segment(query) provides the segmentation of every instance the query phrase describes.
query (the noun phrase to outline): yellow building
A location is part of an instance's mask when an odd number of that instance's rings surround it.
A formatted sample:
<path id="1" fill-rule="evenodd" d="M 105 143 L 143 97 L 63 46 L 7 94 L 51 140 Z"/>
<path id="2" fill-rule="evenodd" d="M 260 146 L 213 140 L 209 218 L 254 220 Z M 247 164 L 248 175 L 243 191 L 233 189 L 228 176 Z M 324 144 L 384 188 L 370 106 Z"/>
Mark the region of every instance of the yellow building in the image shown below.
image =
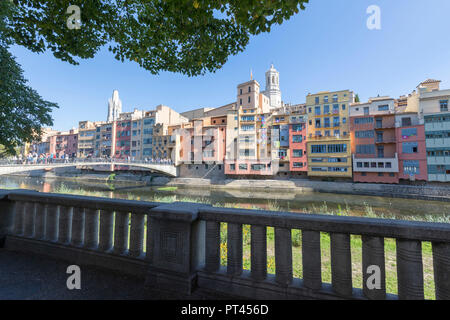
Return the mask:
<path id="1" fill-rule="evenodd" d="M 307 146 L 308 168 L 308 176 L 323 177 L 333 177 L 352 178 L 352 172 L 351 148 L 350 139 L 349 116 L 349 104 L 354 102 L 354 92 L 347 90 L 342 91 L 330 92 L 322 92 L 315 94 L 309 94 L 306 98 L 306 108 L 308 120 L 307 127 Z"/>

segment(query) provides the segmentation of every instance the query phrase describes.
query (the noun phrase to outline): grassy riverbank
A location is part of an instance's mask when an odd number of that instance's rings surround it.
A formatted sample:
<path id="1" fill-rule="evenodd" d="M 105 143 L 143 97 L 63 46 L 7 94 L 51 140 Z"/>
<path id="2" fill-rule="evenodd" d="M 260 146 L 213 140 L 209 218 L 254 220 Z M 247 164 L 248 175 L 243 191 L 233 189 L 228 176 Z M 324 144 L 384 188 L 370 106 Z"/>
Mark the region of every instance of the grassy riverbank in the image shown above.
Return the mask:
<path id="1" fill-rule="evenodd" d="M 388 293 L 397 294 L 396 247 L 395 239 L 385 239 L 386 288 Z M 435 294 L 431 243 L 423 242 L 422 247 L 425 299 L 435 299 Z M 353 287 L 362 289 L 362 243 L 361 236 L 351 235 L 351 247 Z M 322 282 L 331 283 L 331 270 L 330 237 L 328 233 L 321 233 L 322 269 Z M 292 230 L 293 273 L 295 277 L 302 278 L 302 253 L 301 230 Z M 258 207 L 238 204 L 230 205 L 223 205 L 216 203 L 212 203 L 207 199 L 180 198 L 179 196 L 168 196 L 156 195 L 149 201 L 164 202 L 183 201 L 209 204 L 215 206 L 262 210 Z M 308 213 L 344 216 L 352 216 L 349 205 L 332 210 L 325 201 L 322 205 L 303 209 Z M 274 229 L 270 227 L 267 230 L 267 265 L 269 273 L 275 273 L 274 238 Z M 243 225 L 243 263 L 244 269 L 250 269 L 250 225 Z M 84 195 L 103 197 L 109 197 L 109 191 L 87 191 L 80 189 L 70 189 L 63 185 L 55 190 L 56 193 Z M 226 266 L 227 256 L 227 223 L 221 223 L 221 264 Z M 437 217 L 429 215 L 421 216 L 402 216 L 402 219 L 421 221 L 450 223 L 450 217 Z M 364 216 L 391 219 L 396 217 L 376 214 L 371 206 L 366 204 Z M 269 201 L 264 210 L 277 211 L 281 210 L 275 201 Z M 142 200 L 138 197 L 128 193 L 127 200 Z"/>

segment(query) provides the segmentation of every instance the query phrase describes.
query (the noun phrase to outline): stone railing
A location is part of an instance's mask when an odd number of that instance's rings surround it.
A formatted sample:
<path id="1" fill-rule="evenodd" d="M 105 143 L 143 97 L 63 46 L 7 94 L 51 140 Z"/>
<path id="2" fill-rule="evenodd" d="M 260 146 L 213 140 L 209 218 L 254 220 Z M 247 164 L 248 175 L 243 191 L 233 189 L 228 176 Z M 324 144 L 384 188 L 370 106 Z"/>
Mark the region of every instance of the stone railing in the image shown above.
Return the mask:
<path id="1" fill-rule="evenodd" d="M 165 290 L 181 291 L 188 294 L 199 288 L 238 297 L 246 297 L 256 299 L 424 299 L 424 280 L 422 260 L 422 241 L 432 242 L 435 289 L 437 299 L 450 299 L 450 224 L 444 224 L 361 218 L 217 208 L 193 203 L 172 203 L 168 204 L 51 194 L 20 190 L 0 191 L 0 247 L 10 250 L 42 254 L 81 265 L 86 264 L 99 266 L 142 277 L 148 285 Z M 371 266 L 379 266 L 381 285 L 379 289 L 369 289 L 366 284 L 370 274 L 363 272 L 363 289 L 353 288 L 350 235 L 362 235 L 362 271 Z M 396 238 L 398 295 L 386 294 L 386 277 L 384 238 Z M 322 283 L 320 232 L 330 233 L 332 284 Z M 303 279 L 293 278 L 292 229 L 302 230 L 302 257 Z M 243 225 L 251 225 L 251 270 L 243 270 Z M 275 274 L 267 273 L 267 227 L 274 227 Z M 221 266 L 220 245 L 221 223 L 227 223 L 227 266 Z"/>

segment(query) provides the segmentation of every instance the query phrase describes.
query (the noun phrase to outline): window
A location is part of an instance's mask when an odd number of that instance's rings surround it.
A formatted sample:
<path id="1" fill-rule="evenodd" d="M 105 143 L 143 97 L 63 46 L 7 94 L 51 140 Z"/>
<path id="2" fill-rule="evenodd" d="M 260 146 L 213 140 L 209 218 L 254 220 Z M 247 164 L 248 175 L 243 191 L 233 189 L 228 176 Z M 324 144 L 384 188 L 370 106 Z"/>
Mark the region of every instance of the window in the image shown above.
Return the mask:
<path id="1" fill-rule="evenodd" d="M 358 138 L 373 138 L 374 136 L 374 132 L 373 130 L 370 130 L 366 131 L 355 131 L 355 137 Z"/>
<path id="2" fill-rule="evenodd" d="M 293 164 L 293 168 L 303 168 L 303 163 L 299 162 L 294 162 Z"/>
<path id="3" fill-rule="evenodd" d="M 330 113 L 330 110 L 329 105 L 324 105 L 324 109 L 323 113 L 326 114 Z"/>
<path id="4" fill-rule="evenodd" d="M 336 163 L 347 162 L 347 158 L 329 158 L 328 161 L 330 163 Z"/>
<path id="5" fill-rule="evenodd" d="M 337 102 L 338 100 L 338 96 L 339 95 L 335 94 L 333 96 L 333 102 Z"/>
<path id="6" fill-rule="evenodd" d="M 405 118 L 402 118 L 401 123 L 402 121 L 402 125 L 403 127 L 407 126 L 411 126 L 412 124 L 411 118 L 409 117 Z"/>
<path id="7" fill-rule="evenodd" d="M 409 139 L 407 138 L 411 137 L 417 136 L 417 128 L 408 128 L 406 129 L 402 129 L 401 131 L 402 139 Z M 409 117 L 408 119 L 410 119 Z"/>
<path id="8" fill-rule="evenodd" d="M 264 170 L 266 169 L 266 165 L 264 164 L 252 164 L 251 166 L 251 170 L 255 171 L 259 171 Z"/>
<path id="9" fill-rule="evenodd" d="M 356 148 L 356 153 L 359 154 L 375 154 L 375 146 L 373 144 L 370 144 L 366 145 L 357 145 Z"/>
<path id="10" fill-rule="evenodd" d="M 411 154 L 412 153 L 418 153 L 418 143 L 416 142 L 405 142 L 403 143 L 402 144 L 402 152 L 405 153 Z"/>
<path id="11" fill-rule="evenodd" d="M 236 166 L 234 165 L 236 164 L 231 164 L 230 163 L 229 168 L 231 171 L 235 171 Z"/>
<path id="12" fill-rule="evenodd" d="M 315 115 L 320 115 L 321 114 L 321 110 L 320 106 L 316 106 L 315 109 Z"/>
<path id="13" fill-rule="evenodd" d="M 246 164 L 239 164 L 239 170 L 247 170 L 248 169 L 248 165 Z"/>
<path id="14" fill-rule="evenodd" d="M 254 150 L 252 149 L 240 149 L 240 156 L 248 157 L 250 156 L 254 156 L 255 154 Z"/>
<path id="15" fill-rule="evenodd" d="M 324 103 L 328 103 L 329 102 L 328 97 L 329 96 L 324 96 L 324 100 L 323 98 L 324 102 Z"/>
<path id="16" fill-rule="evenodd" d="M 311 145 L 311 153 L 326 153 L 327 151 L 327 146 L 325 145 Z"/>
<path id="17" fill-rule="evenodd" d="M 300 143 L 304 140 L 302 138 L 304 137 L 301 135 L 293 135 L 292 140 L 293 143 Z"/>
<path id="18" fill-rule="evenodd" d="M 248 88 L 248 92 L 251 92 L 251 87 L 249 86 Z"/>
<path id="19" fill-rule="evenodd" d="M 362 168 L 363 166 L 362 162 L 357 162 L 357 168 Z"/>
<path id="20" fill-rule="evenodd" d="M 302 130 L 303 126 L 300 124 L 296 124 L 298 125 L 294 125 L 293 124 L 292 129 L 294 132 L 298 132 Z"/>
<path id="21" fill-rule="evenodd" d="M 144 125 L 154 125 L 154 119 L 145 119 L 144 121 Z"/>
<path id="22" fill-rule="evenodd" d="M 320 97 L 315 97 L 315 104 L 319 104 L 320 103 L 319 98 Z"/>
<path id="23" fill-rule="evenodd" d="M 379 105 L 378 107 L 378 111 L 388 111 L 389 109 L 389 105 Z"/>
<path id="24" fill-rule="evenodd" d="M 347 152 L 347 144 L 332 144 L 328 145 L 328 153 L 343 153 Z"/>
<path id="25" fill-rule="evenodd" d="M 331 172 L 347 172 L 348 170 L 348 168 L 344 167 L 328 167 L 328 171 Z"/>
<path id="26" fill-rule="evenodd" d="M 293 152 L 293 157 L 302 157 L 303 155 L 303 150 L 301 149 L 294 149 Z"/>
<path id="27" fill-rule="evenodd" d="M 242 131 L 253 131 L 255 127 L 253 126 L 255 125 L 242 125 L 241 128 Z"/>
<path id="28" fill-rule="evenodd" d="M 330 127 L 330 118 L 324 118 L 324 127 L 326 128 Z"/>
<path id="29" fill-rule="evenodd" d="M 440 100 L 440 108 L 441 112 L 446 111 L 448 111 L 448 100 Z"/>
<path id="30" fill-rule="evenodd" d="M 416 174 L 420 174 L 419 161 L 413 160 L 404 160 L 403 163 L 403 170 L 404 174 L 411 175 Z"/>
<path id="31" fill-rule="evenodd" d="M 362 118 L 355 118 L 355 122 L 353 123 L 358 124 L 366 124 L 373 123 L 373 117 L 366 117 Z"/>
<path id="32" fill-rule="evenodd" d="M 246 122 L 250 121 L 254 121 L 255 119 L 255 117 L 253 116 L 242 116 L 241 119 L 241 121 L 248 121 Z"/>
<path id="33" fill-rule="evenodd" d="M 336 127 L 340 125 L 340 118 L 338 117 L 333 117 L 333 126 Z"/>
<path id="34" fill-rule="evenodd" d="M 333 106 L 333 110 L 332 113 L 335 114 L 339 114 L 339 106 L 338 104 L 334 104 Z"/>
<path id="35" fill-rule="evenodd" d="M 252 102 L 251 101 L 251 97 L 249 95 L 248 99 L 248 103 Z"/>
<path id="36" fill-rule="evenodd" d="M 342 110 L 346 110 L 346 104 L 342 104 Z"/>
<path id="37" fill-rule="evenodd" d="M 315 123 L 315 127 L 318 128 L 320 128 L 321 127 L 321 123 L 320 119 L 316 119 Z"/>

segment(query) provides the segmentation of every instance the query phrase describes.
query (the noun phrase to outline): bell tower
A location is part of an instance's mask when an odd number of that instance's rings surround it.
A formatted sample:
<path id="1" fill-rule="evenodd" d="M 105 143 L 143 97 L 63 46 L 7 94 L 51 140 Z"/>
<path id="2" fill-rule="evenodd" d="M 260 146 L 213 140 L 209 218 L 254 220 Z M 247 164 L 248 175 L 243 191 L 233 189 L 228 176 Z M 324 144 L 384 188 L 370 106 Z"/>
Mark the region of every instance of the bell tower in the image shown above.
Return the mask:
<path id="1" fill-rule="evenodd" d="M 282 106 L 281 97 L 281 93 L 279 83 L 279 72 L 274 68 L 273 64 L 272 64 L 269 70 L 265 73 L 266 77 L 265 82 L 266 80 L 266 85 L 264 94 L 269 98 L 270 102 L 270 107 L 273 108 L 279 108 Z"/>

